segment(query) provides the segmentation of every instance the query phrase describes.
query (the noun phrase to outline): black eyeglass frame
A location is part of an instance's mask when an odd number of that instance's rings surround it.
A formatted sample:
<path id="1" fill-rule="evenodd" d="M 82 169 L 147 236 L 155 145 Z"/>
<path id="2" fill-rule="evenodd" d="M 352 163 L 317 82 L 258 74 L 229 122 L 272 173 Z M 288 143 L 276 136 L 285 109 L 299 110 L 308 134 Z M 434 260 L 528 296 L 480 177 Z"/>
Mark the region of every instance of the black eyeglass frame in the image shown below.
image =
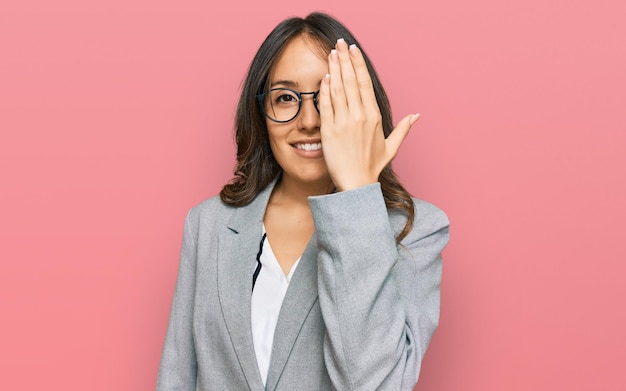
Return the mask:
<path id="1" fill-rule="evenodd" d="M 295 90 L 288 88 L 273 88 L 266 92 L 257 95 L 257 99 L 260 108 L 264 116 L 274 122 L 279 123 L 286 123 L 291 121 L 297 117 L 302 107 L 303 95 L 312 95 L 314 106 L 317 112 L 319 113 L 318 102 L 317 98 L 319 94 L 320 90 L 315 91 L 311 92 L 299 92 Z M 264 99 L 267 95 L 273 91 L 283 91 L 281 90 L 293 92 L 298 98 L 299 103 L 297 111 L 293 117 L 287 120 L 277 120 L 269 116 L 265 109 L 264 104 Z"/>

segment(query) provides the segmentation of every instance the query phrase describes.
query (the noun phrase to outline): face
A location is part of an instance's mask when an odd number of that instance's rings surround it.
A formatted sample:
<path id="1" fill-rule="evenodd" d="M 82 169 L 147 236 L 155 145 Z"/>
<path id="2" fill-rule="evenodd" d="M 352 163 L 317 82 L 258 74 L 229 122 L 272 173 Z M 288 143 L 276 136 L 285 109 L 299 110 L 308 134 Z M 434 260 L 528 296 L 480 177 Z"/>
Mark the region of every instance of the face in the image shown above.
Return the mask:
<path id="1" fill-rule="evenodd" d="M 313 101 L 313 94 L 303 95 L 302 105 L 298 114 L 294 119 L 286 123 L 279 123 L 266 119 L 271 148 L 275 158 L 283 170 L 283 181 L 289 181 L 306 186 L 316 185 L 329 187 L 330 179 L 323 156 L 320 134 L 320 118 Z M 319 90 L 321 80 L 328 71 L 328 63 L 326 58 L 315 41 L 302 37 L 296 37 L 287 45 L 275 64 L 270 74 L 270 88 L 288 88 L 300 92 L 311 92 Z"/>

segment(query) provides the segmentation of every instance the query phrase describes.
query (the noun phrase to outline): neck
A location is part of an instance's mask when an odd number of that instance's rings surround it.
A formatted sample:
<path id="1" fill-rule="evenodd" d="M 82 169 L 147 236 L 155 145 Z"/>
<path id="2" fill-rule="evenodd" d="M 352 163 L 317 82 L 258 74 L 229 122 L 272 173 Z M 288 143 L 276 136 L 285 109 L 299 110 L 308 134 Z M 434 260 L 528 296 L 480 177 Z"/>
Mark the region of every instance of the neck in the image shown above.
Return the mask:
<path id="1" fill-rule="evenodd" d="M 273 192 L 272 198 L 277 202 L 286 202 L 304 204 L 308 205 L 308 197 L 312 196 L 328 194 L 332 192 L 335 186 L 329 180 L 312 183 L 303 183 L 291 180 L 291 179 L 284 176 L 276 186 Z"/>

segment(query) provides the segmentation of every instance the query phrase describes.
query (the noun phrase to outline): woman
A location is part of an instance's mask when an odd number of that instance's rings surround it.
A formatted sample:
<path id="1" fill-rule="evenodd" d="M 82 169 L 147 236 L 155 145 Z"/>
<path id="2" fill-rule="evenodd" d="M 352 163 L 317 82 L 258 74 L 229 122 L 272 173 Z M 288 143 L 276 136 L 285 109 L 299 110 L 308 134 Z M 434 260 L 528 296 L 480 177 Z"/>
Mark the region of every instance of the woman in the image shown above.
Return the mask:
<path id="1" fill-rule="evenodd" d="M 157 385 L 157 390 L 402 390 L 411 390 L 417 382 L 420 364 L 439 317 L 440 255 L 448 240 L 448 222 L 445 214 L 430 204 L 412 198 L 396 179 L 389 164 L 418 115 L 408 115 L 393 129 L 388 100 L 370 62 L 348 29 L 326 14 L 314 13 L 304 19 L 294 18 L 283 21 L 268 36 L 254 58 L 244 84 L 236 116 L 237 167 L 234 180 L 223 188 L 219 198 L 212 198 L 191 209 L 186 219 L 180 266 Z"/>

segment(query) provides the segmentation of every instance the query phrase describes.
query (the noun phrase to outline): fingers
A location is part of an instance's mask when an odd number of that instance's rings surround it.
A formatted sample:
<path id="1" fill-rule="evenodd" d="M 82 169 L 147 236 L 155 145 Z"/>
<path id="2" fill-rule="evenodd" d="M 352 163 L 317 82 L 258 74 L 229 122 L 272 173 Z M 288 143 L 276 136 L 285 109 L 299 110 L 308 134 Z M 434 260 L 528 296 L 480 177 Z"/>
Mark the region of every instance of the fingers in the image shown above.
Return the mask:
<path id="1" fill-rule="evenodd" d="M 356 76 L 357 84 L 361 101 L 366 111 L 377 112 L 379 108 L 376 99 L 371 78 L 361 51 L 356 45 L 351 45 L 349 49 L 349 54 L 351 58 Z"/>
<path id="2" fill-rule="evenodd" d="M 334 122 L 334 114 L 333 105 L 331 101 L 330 92 L 330 75 L 327 73 L 321 82 L 319 96 L 318 95 L 319 104 L 320 120 L 322 128 L 327 128 L 331 126 Z"/>
<path id="3" fill-rule="evenodd" d="M 340 71 L 341 71 L 341 79 L 349 111 L 350 110 L 362 110 L 362 105 L 355 67 L 348 45 L 343 39 L 339 39 L 336 44 L 336 51 L 338 59 Z"/>
<path id="4" fill-rule="evenodd" d="M 351 116 L 359 118 L 365 116 L 365 113 L 378 113 L 378 107 L 370 75 L 367 66 L 360 50 L 354 44 L 349 46 L 343 39 L 338 39 L 334 49 L 329 53 L 330 96 L 336 115 L 341 115 L 350 112 Z"/>
<path id="5" fill-rule="evenodd" d="M 336 49 L 333 49 L 329 55 L 329 72 L 330 78 L 329 83 L 330 97 L 334 112 L 336 116 L 344 116 L 348 111 L 346 96 L 342 76 L 341 67 L 339 61 L 339 56 Z"/>

